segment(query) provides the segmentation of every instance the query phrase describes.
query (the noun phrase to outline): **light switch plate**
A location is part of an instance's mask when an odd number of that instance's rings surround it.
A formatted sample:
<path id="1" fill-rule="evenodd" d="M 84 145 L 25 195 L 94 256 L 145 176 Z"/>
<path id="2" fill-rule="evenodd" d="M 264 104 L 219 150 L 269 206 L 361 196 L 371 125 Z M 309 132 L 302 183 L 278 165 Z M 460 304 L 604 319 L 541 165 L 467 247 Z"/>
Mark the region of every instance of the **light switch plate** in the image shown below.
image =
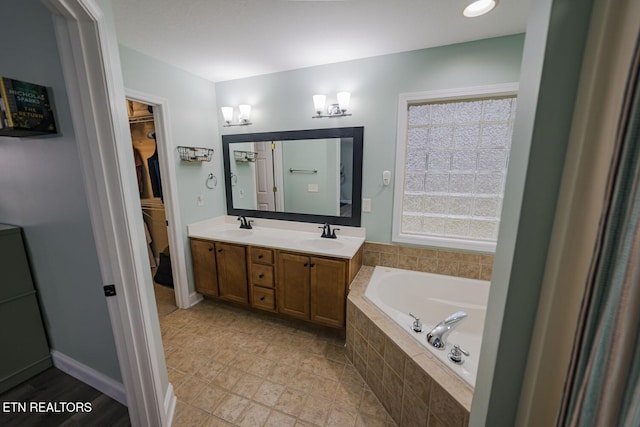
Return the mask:
<path id="1" fill-rule="evenodd" d="M 369 198 L 363 198 L 362 201 L 362 211 L 365 212 L 371 212 L 371 199 Z"/>
<path id="2" fill-rule="evenodd" d="M 318 184 L 308 184 L 308 192 L 318 192 Z"/>
<path id="3" fill-rule="evenodd" d="M 204 199 L 203 195 L 197 195 L 196 200 L 198 208 L 204 206 Z"/>

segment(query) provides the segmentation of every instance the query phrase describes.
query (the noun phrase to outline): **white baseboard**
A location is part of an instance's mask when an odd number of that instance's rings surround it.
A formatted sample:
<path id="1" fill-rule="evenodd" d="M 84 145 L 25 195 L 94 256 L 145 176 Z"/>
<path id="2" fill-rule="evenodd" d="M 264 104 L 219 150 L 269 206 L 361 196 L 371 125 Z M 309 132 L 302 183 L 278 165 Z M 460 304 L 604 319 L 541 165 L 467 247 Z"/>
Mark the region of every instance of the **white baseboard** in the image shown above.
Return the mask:
<path id="1" fill-rule="evenodd" d="M 203 300 L 203 296 L 200 294 L 196 292 L 194 292 L 189 295 L 189 307 L 192 307 L 197 304 Z"/>
<path id="2" fill-rule="evenodd" d="M 66 355 L 55 350 L 51 350 L 51 355 L 54 366 L 62 371 L 79 380 L 85 383 L 124 405 L 127 406 L 124 385 L 101 373 L 77 361 Z"/>
<path id="3" fill-rule="evenodd" d="M 166 416 L 168 426 L 172 426 L 177 400 L 173 387 L 171 383 L 169 383 L 166 392 L 164 402 L 164 408 Z"/>

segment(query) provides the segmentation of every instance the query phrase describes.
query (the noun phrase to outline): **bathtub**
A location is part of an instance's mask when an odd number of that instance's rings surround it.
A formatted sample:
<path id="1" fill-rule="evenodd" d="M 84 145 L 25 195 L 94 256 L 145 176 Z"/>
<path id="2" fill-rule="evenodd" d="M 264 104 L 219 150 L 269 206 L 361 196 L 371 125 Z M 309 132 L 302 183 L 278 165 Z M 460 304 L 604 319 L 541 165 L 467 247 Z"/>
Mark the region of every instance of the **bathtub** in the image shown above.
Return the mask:
<path id="1" fill-rule="evenodd" d="M 475 388 L 475 383 L 490 282 L 480 280 L 470 279 L 377 266 L 374 270 L 365 292 L 365 297 L 372 302 L 416 340 L 425 347 L 468 384 Z M 469 315 L 447 336 L 445 349 L 436 349 L 427 342 L 426 335 L 436 324 L 456 311 L 464 311 Z M 452 362 L 446 357 L 455 343 L 471 354 L 464 357 L 464 363 L 459 365 Z M 413 320 L 408 313 L 419 316 L 423 323 L 423 332 L 417 333 L 412 330 Z"/>

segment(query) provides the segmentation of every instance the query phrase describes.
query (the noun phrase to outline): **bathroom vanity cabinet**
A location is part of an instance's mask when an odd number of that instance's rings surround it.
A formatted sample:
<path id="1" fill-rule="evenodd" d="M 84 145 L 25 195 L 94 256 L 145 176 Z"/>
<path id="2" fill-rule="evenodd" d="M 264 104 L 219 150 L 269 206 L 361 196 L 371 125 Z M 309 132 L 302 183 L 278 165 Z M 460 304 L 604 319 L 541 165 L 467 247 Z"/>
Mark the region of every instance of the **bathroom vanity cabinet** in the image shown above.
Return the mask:
<path id="1" fill-rule="evenodd" d="M 322 325 L 337 328 L 345 328 L 345 311 L 348 286 L 362 265 L 362 248 L 350 259 L 319 256 L 307 253 L 228 243 L 191 238 L 192 257 L 196 290 L 204 295 L 250 306 L 251 308 L 276 313 Z"/>
<path id="2" fill-rule="evenodd" d="M 273 312 L 277 312 L 275 293 L 275 264 L 274 266 L 275 257 L 274 250 L 266 248 L 262 248 L 250 246 L 248 249 L 250 254 L 250 262 L 249 269 L 251 281 L 250 282 L 250 303 L 252 307 L 259 309 Z"/>
<path id="3" fill-rule="evenodd" d="M 223 299 L 245 305 L 248 305 L 247 273 L 246 250 L 246 246 L 219 242 L 215 242 L 215 252 L 218 277 L 218 296 Z"/>
<path id="4" fill-rule="evenodd" d="M 190 239 L 195 286 L 197 292 L 207 296 L 218 296 L 218 283 L 215 252 L 215 246 L 213 242 L 204 240 L 194 239 Z"/>
<path id="5" fill-rule="evenodd" d="M 279 311 L 290 316 L 333 327 L 342 327 L 344 323 L 345 301 L 347 286 L 347 277 L 348 261 L 281 252 L 278 258 L 278 267 L 279 271 L 278 290 Z"/>

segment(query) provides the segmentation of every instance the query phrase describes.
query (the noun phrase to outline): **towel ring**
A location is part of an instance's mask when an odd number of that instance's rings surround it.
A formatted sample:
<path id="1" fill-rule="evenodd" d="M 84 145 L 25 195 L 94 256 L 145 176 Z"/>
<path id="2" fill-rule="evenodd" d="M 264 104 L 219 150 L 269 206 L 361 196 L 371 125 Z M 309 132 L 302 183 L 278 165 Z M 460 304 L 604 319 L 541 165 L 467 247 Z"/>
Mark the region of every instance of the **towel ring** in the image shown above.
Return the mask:
<path id="1" fill-rule="evenodd" d="M 210 189 L 215 189 L 217 186 L 217 180 L 216 176 L 212 173 L 210 173 L 207 178 L 205 182 L 205 186 Z M 210 185 L 210 181 L 212 181 L 213 179 L 213 186 Z"/>

